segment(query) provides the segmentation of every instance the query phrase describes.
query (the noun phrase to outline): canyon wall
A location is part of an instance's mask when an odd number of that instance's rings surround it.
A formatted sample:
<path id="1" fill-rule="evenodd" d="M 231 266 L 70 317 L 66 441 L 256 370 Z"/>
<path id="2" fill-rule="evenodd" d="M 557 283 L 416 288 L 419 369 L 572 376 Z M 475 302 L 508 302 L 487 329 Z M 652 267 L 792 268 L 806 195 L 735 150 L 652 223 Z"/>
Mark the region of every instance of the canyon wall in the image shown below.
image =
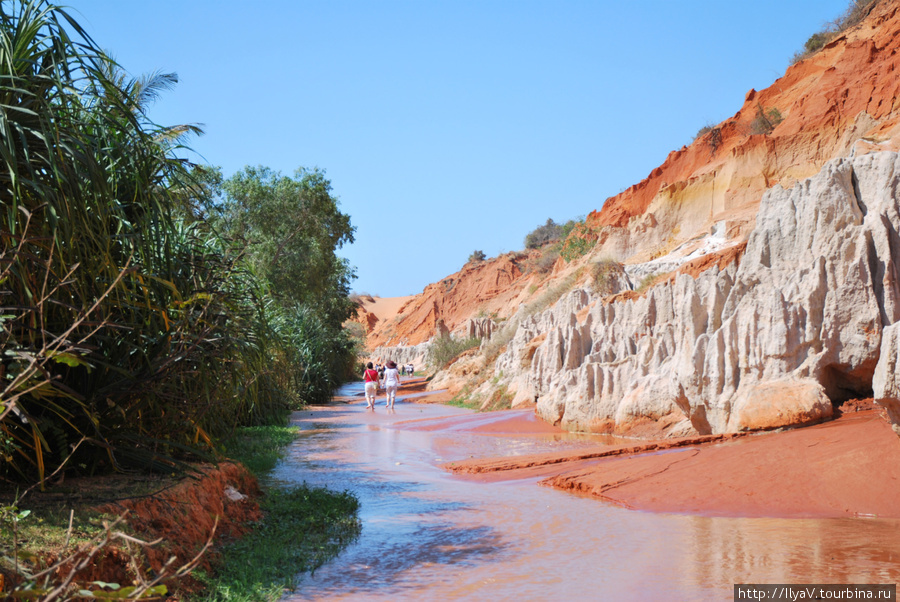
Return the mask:
<path id="1" fill-rule="evenodd" d="M 490 343 L 442 371 L 433 382 L 489 400 L 500 387 L 519 406 L 533 405 L 540 416 L 567 429 L 649 436 L 716 433 L 804 424 L 825 420 L 844 399 L 874 396 L 900 425 L 900 331 L 898 310 L 898 151 L 900 147 L 900 0 L 881 0 L 868 7 L 866 19 L 835 36 L 823 49 L 793 65 L 765 91 L 749 90 L 739 111 L 669 156 L 641 182 L 604 202 L 577 230 L 591 249 L 583 256 L 547 263 L 544 250 L 507 254 L 489 261 L 472 263 L 406 302 L 394 318 L 370 325 L 368 344 L 378 357 L 426 357 L 427 342 L 441 323 L 458 335 L 488 336 Z M 596 268 L 600 263 L 621 265 L 614 286 L 597 286 Z M 541 296 L 565 287 L 573 289 L 547 310 Z M 756 117 L 775 110 L 781 117 L 760 131 Z M 487 331 L 472 326 L 474 316 L 493 318 Z"/>
<path id="2" fill-rule="evenodd" d="M 786 190 L 777 185 L 763 196 L 756 222 L 740 261 L 723 267 L 715 265 L 695 276 L 680 274 L 638 296 L 633 293 L 601 298 L 584 289 L 575 290 L 549 310 L 522 319 L 506 350 L 496 361 L 496 375 L 515 395 L 514 404 L 536 403 L 536 412 L 547 421 L 571 430 L 627 433 L 648 420 L 670 435 L 717 433 L 811 423 L 830 417 L 834 403 L 873 393 L 873 376 L 882 354 L 882 332 L 900 319 L 900 273 L 896 261 L 900 256 L 900 159 L 895 152 L 883 152 L 829 162 L 819 174 Z M 879 394 L 891 396 L 898 386 L 884 385 Z M 881 371 L 895 375 L 896 367 L 884 365 Z"/>
<path id="3" fill-rule="evenodd" d="M 788 67 L 784 75 L 763 91 L 749 90 L 738 112 L 697 137 L 691 144 L 674 151 L 642 181 L 605 201 L 601 209 L 588 214 L 587 224 L 596 231 L 604 255 L 624 261 L 642 262 L 710 229 L 713 223 L 722 222 L 729 237 L 745 237 L 752 229 L 761 195 L 777 183 L 789 188 L 799 180 L 816 174 L 829 159 L 872 150 L 900 150 L 900 2 L 883 0 L 872 5 L 867 18 L 837 35 L 822 50 Z M 780 115 L 770 126 L 761 127 L 758 118 L 760 111 Z"/>

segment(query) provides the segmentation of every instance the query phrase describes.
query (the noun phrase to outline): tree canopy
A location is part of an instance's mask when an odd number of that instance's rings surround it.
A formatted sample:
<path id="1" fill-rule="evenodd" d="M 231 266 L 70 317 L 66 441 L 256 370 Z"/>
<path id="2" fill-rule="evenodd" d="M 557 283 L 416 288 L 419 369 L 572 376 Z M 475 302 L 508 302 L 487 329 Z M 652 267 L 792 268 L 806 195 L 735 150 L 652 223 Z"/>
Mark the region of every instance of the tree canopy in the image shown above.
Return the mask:
<path id="1" fill-rule="evenodd" d="M 322 170 L 299 168 L 291 178 L 269 168 L 248 166 L 225 181 L 221 186 L 222 196 L 216 212 L 216 222 L 224 235 L 244 241 L 250 263 L 270 284 L 272 293 L 284 306 L 301 305 L 319 310 L 330 320 L 342 322 L 352 315 L 353 303 L 345 302 L 354 272 L 346 260 L 338 257 L 335 252 L 347 243 L 352 243 L 355 229 L 350 222 L 350 217 L 340 211 L 338 199 L 333 196 L 331 183 Z"/>
<path id="2" fill-rule="evenodd" d="M 291 179 L 263 167 L 246 169 L 224 182 L 217 168 L 192 166 L 177 155 L 184 135 L 199 132 L 195 126 L 157 126 L 146 117 L 146 105 L 178 80 L 172 73 L 130 79 L 90 38 L 65 11 L 43 1 L 0 3 L 0 390 L 0 480 L 41 481 L 57 470 L 85 471 L 136 468 L 170 471 L 185 457 L 209 457 L 236 425 L 283 419 L 288 408 L 326 399 L 355 362 L 353 340 L 340 325 L 354 310 L 347 294 L 354 270 L 334 252 L 354 237 L 350 217 L 340 212 L 323 171 L 300 169 Z"/>

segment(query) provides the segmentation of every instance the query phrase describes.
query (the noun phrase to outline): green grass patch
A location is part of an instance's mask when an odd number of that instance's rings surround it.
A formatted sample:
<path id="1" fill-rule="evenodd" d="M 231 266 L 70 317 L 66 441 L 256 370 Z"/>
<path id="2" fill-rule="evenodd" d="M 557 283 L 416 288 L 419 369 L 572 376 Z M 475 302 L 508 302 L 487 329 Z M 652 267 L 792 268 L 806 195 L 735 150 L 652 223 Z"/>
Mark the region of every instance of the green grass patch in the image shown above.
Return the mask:
<path id="1" fill-rule="evenodd" d="M 204 600 L 215 601 L 266 601 L 280 599 L 285 588 L 293 590 L 301 573 L 314 570 L 335 556 L 360 533 L 360 524 L 357 515 L 359 503 L 355 496 L 348 492 L 337 493 L 323 488 L 303 486 L 288 489 L 274 488 L 267 491 L 261 507 L 266 517 L 247 535 L 223 549 L 223 562 L 214 578 L 197 575 L 210 589 Z"/>
<path id="2" fill-rule="evenodd" d="M 498 385 L 495 382 L 495 387 L 486 403 L 483 404 L 483 411 L 493 411 L 510 409 L 512 404 L 513 396 L 508 390 L 508 386 L 506 384 Z"/>
<path id="3" fill-rule="evenodd" d="M 0 572 L 3 568 L 3 557 L 12 557 L 14 547 L 18 544 L 20 555 L 37 558 L 45 554 L 63 554 L 91 541 L 105 531 L 101 522 L 114 520 L 116 516 L 96 511 L 96 507 L 122 499 L 151 496 L 175 485 L 183 476 L 175 475 L 111 473 L 92 477 L 70 477 L 60 482 L 47 484 L 44 491 L 33 489 L 26 493 L 12 488 L 0 492 Z M 135 535 L 126 522 L 116 528 L 130 535 Z"/>
<path id="4" fill-rule="evenodd" d="M 445 403 L 447 405 L 484 412 L 508 409 L 511 407 L 513 396 L 508 390 L 507 385 L 495 385 L 495 387 L 486 401 L 480 395 L 472 394 L 469 386 L 465 386 L 456 397 Z"/>
<path id="5" fill-rule="evenodd" d="M 479 410 L 480 408 L 480 403 L 476 400 L 464 398 L 454 398 L 444 403 L 447 405 L 466 409 Z"/>
<path id="6" fill-rule="evenodd" d="M 359 534 L 361 526 L 358 517 L 359 503 L 354 494 L 304 485 L 289 487 L 271 484 L 266 477 L 282 455 L 285 447 L 296 438 L 298 430 L 291 426 L 242 427 L 225 445 L 229 456 L 241 462 L 260 478 L 266 493 L 260 505 L 265 516 L 246 536 L 222 548 L 222 561 L 214 575 L 195 573 L 195 577 L 207 586 L 206 594 L 193 598 L 210 602 L 277 601 L 287 589 L 293 589 L 302 573 L 314 570 L 335 556 Z"/>
<path id="7" fill-rule="evenodd" d="M 454 398 L 446 402 L 445 405 L 474 410 L 480 410 L 481 404 L 482 403 L 480 399 L 477 395 L 473 395 L 469 385 L 466 385 Z"/>
<path id="8" fill-rule="evenodd" d="M 260 478 L 272 470 L 282 456 L 284 448 L 294 440 L 298 433 L 298 428 L 284 425 L 268 425 L 262 426 L 245 427 L 238 430 L 235 435 L 224 443 L 225 455 L 241 463 Z"/>
<path id="9" fill-rule="evenodd" d="M 80 507 L 71 514 L 73 530 L 69 531 L 70 510 L 59 503 L 45 503 L 42 499 L 34 503 L 30 497 L 18 504 L 11 503 L 0 505 L 0 568 L 4 559 L 8 560 L 14 557 L 14 552 L 17 544 L 19 558 L 24 559 L 23 568 L 37 570 L 44 566 L 40 563 L 35 564 L 30 562 L 45 553 L 64 553 L 89 542 L 103 533 L 102 520 L 113 520 L 114 517 Z"/>

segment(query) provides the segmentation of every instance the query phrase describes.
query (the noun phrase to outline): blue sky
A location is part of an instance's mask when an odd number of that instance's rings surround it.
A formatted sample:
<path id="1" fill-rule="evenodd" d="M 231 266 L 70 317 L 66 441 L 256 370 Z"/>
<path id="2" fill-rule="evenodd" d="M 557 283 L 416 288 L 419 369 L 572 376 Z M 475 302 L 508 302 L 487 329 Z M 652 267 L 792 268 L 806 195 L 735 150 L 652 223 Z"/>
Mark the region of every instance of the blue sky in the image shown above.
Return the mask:
<path id="1" fill-rule="evenodd" d="M 153 106 L 150 115 L 159 124 L 202 123 L 207 133 L 191 143 L 201 161 L 221 167 L 226 177 L 247 165 L 265 165 L 289 174 L 300 166 L 324 168 L 356 229 L 356 242 L 339 251 L 358 269 L 353 289 L 385 297 L 414 294 L 461 267 L 474 249 L 491 256 L 522 248 L 524 236 L 549 217 L 561 222 L 599 209 L 606 198 L 641 180 L 673 150 L 687 144 L 702 125 L 727 119 L 739 109 L 749 88 L 764 89 L 780 76 L 808 37 L 847 8 L 848 0 L 662 1 L 624 2 L 561 0 L 276 1 L 184 0 L 71 0 L 67 5 L 88 32 L 133 75 L 156 71 L 177 72 L 181 83 Z"/>

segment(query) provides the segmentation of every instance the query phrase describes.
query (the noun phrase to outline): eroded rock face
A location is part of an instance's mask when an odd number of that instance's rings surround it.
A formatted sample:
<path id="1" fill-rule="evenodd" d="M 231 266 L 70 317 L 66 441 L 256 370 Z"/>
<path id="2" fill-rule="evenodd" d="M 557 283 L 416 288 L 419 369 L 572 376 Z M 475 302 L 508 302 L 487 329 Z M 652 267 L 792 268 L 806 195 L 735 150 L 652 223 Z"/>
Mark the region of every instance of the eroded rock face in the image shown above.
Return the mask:
<path id="1" fill-rule="evenodd" d="M 496 326 L 495 322 L 490 318 L 484 317 L 486 318 L 473 318 L 468 321 L 465 328 L 469 338 L 490 339 Z"/>
<path id="2" fill-rule="evenodd" d="M 900 434 L 900 324 L 893 324 L 886 327 L 883 332 L 879 358 L 873 377 L 873 390 L 876 401 L 887 409 L 890 418 L 896 433 Z"/>
<path id="3" fill-rule="evenodd" d="M 405 365 L 411 363 L 418 369 L 429 362 L 431 350 L 431 343 L 427 342 L 418 345 L 406 346 L 390 346 L 378 347 L 372 352 L 371 356 L 380 362 L 386 362 L 392 360 L 399 365 Z"/>
<path id="4" fill-rule="evenodd" d="M 900 160 L 897 153 L 884 152 L 828 162 L 819 174 L 786 190 L 777 185 L 763 196 L 756 221 L 740 263 L 706 270 L 695 278 L 684 273 L 640 295 L 614 297 L 605 301 L 578 289 L 544 312 L 522 319 L 515 335 L 496 365 L 496 372 L 516 393 L 515 404 L 536 400 L 536 412 L 545 419 L 570 430 L 626 432 L 637 423 L 662 420 L 669 432 L 705 434 L 810 423 L 830 416 L 833 402 L 872 394 L 876 364 L 883 375 L 876 396 L 900 398 L 897 334 L 891 335 L 893 355 L 882 352 L 882 332 L 900 319 L 900 234 Z"/>

